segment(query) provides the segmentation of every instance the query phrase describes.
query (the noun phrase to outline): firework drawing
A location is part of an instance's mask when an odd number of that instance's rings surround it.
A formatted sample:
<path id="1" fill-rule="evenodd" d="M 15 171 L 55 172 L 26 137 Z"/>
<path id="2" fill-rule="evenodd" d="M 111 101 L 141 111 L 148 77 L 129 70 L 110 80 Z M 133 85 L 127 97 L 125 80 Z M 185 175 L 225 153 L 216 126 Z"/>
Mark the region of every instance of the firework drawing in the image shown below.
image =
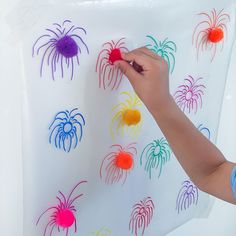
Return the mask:
<path id="1" fill-rule="evenodd" d="M 77 231 L 77 224 L 76 217 L 75 215 L 78 209 L 77 208 L 74 204 L 77 200 L 83 196 L 85 194 L 81 194 L 73 196 L 74 192 L 79 188 L 81 184 L 87 183 L 87 181 L 81 181 L 74 187 L 67 197 L 66 197 L 60 190 L 58 195 L 56 198 L 58 202 L 58 204 L 49 208 L 41 214 L 37 221 L 36 226 L 38 225 L 41 219 L 45 214 L 49 214 L 48 220 L 49 218 L 49 220 L 45 227 L 44 231 L 43 236 L 52 236 L 56 228 L 58 232 L 65 231 L 65 236 L 69 236 L 69 231 L 74 225 L 74 233 L 78 232 Z"/>
<path id="2" fill-rule="evenodd" d="M 98 230 L 92 233 L 93 236 L 109 236 L 111 233 L 111 231 L 105 227 L 103 227 Z"/>
<path id="3" fill-rule="evenodd" d="M 150 197 L 148 197 L 142 200 L 138 203 L 134 205 L 132 210 L 131 217 L 129 224 L 129 229 L 132 233 L 133 235 L 138 236 L 143 236 L 145 232 L 145 231 L 151 222 L 153 216 L 154 208 L 154 204 Z"/>
<path id="4" fill-rule="evenodd" d="M 104 90 L 108 88 L 112 90 L 117 89 L 118 89 L 120 85 L 122 80 L 123 74 L 120 69 L 114 65 L 114 62 L 118 60 L 122 60 L 121 56 L 121 52 L 127 52 L 129 51 L 127 47 L 125 45 L 125 38 L 122 38 L 116 42 L 112 40 L 103 44 L 101 52 L 99 53 L 96 65 L 96 72 L 98 73 L 99 87 L 99 88 L 103 88 Z"/>
<path id="5" fill-rule="evenodd" d="M 177 92 L 175 92 L 174 97 L 177 104 L 183 112 L 188 111 L 188 113 L 192 112 L 193 111 L 196 113 L 200 107 L 201 109 L 202 107 L 202 97 L 204 94 L 204 90 L 206 87 L 202 84 L 200 82 L 203 78 L 194 79 L 193 77 L 189 75 L 188 78 L 185 79 L 186 84 L 184 85 L 179 86 Z"/>
<path id="6" fill-rule="evenodd" d="M 197 127 L 198 129 L 204 136 L 210 140 L 211 138 L 211 134 L 210 130 L 206 127 L 205 128 L 203 124 L 201 124 Z"/>
<path id="7" fill-rule="evenodd" d="M 224 47 L 224 42 L 227 35 L 227 23 L 230 22 L 230 16 L 224 12 L 224 9 L 220 10 L 218 13 L 216 9 L 214 9 L 209 13 L 203 12 L 198 14 L 202 19 L 196 26 L 194 30 L 192 39 L 192 43 L 195 47 L 197 51 L 197 59 L 199 58 L 199 54 L 200 52 L 209 51 L 211 52 L 211 62 L 213 61 L 216 55 L 217 51 L 220 46 L 220 50 L 222 51 Z"/>
<path id="8" fill-rule="evenodd" d="M 124 184 L 126 180 L 128 175 L 132 170 L 134 167 L 134 156 L 137 155 L 136 143 L 131 143 L 126 147 L 122 147 L 122 146 L 117 144 L 110 147 L 113 150 L 108 154 L 106 155 L 102 162 L 100 169 L 100 178 L 107 184 L 112 184 L 120 182 L 122 182 L 122 186 Z"/>
<path id="9" fill-rule="evenodd" d="M 114 139 L 115 135 L 115 134 L 123 136 L 127 134 L 133 137 L 137 137 L 141 131 L 142 121 L 141 113 L 139 109 L 142 107 L 142 103 L 138 97 L 135 93 L 132 94 L 128 92 L 124 92 L 120 94 L 122 95 L 123 101 L 118 104 L 112 109 L 113 115 L 110 128 L 111 134 Z"/>
<path id="10" fill-rule="evenodd" d="M 144 165 L 144 168 L 147 173 L 148 171 L 149 177 L 151 180 L 153 168 L 154 169 L 159 169 L 159 172 L 158 179 L 161 175 L 163 167 L 166 163 L 166 162 L 170 160 L 171 152 L 171 151 L 170 147 L 166 139 L 162 138 L 159 140 L 154 140 L 153 142 L 148 144 L 144 149 L 141 155 L 140 162 L 141 166 Z"/>
<path id="11" fill-rule="evenodd" d="M 64 150 L 64 151 L 69 153 L 73 147 L 74 150 L 78 145 L 79 142 L 81 142 L 83 135 L 83 127 L 85 124 L 85 120 L 82 114 L 78 112 L 78 108 L 76 108 L 70 111 L 67 110 L 59 112 L 56 114 L 53 121 L 49 127 L 50 133 L 49 139 L 49 143 L 55 145 L 56 148 Z"/>
<path id="12" fill-rule="evenodd" d="M 191 207 L 193 205 L 197 205 L 198 203 L 198 189 L 194 184 L 192 181 L 188 180 L 189 181 L 184 181 L 178 195 L 176 202 L 176 209 L 178 212 L 179 215 L 180 211 L 182 211 L 187 209 Z"/>
<path id="13" fill-rule="evenodd" d="M 146 45 L 147 48 L 151 50 L 155 53 L 160 56 L 167 61 L 169 70 L 169 72 L 173 73 L 175 66 L 175 61 L 176 63 L 175 56 L 176 51 L 177 53 L 177 48 L 176 44 L 172 41 L 169 41 L 168 38 L 167 38 L 162 41 L 160 41 L 152 36 L 148 35 L 147 38 L 151 40 L 151 43 Z"/>
<path id="14" fill-rule="evenodd" d="M 40 75 L 42 78 L 45 65 L 49 67 L 51 71 L 51 75 L 53 80 L 55 80 L 55 76 L 59 70 L 63 79 L 65 74 L 65 70 L 69 72 L 66 73 L 70 74 L 70 79 L 72 80 L 74 76 L 75 70 L 75 66 L 80 64 L 80 54 L 82 54 L 82 48 L 89 54 L 89 50 L 82 36 L 87 34 L 84 28 L 73 25 L 70 20 L 65 20 L 62 24 L 54 23 L 51 28 L 47 28 L 45 33 L 37 39 L 33 46 L 32 53 L 32 57 L 41 55 Z"/>

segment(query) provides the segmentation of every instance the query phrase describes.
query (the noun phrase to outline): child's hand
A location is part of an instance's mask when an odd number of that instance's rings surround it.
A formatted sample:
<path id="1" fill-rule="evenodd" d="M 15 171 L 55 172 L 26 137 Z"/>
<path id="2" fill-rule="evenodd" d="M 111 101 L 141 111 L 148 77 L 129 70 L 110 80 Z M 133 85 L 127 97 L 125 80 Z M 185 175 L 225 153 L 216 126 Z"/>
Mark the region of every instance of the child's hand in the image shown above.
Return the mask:
<path id="1" fill-rule="evenodd" d="M 135 91 L 151 113 L 153 114 L 158 112 L 166 106 L 170 100 L 171 97 L 169 93 L 169 78 L 168 65 L 164 59 L 157 55 L 147 48 L 143 47 L 132 51 L 128 53 L 122 54 L 123 61 L 116 61 L 115 65 L 119 67 L 126 76 L 127 76 Z M 139 73 L 135 70 L 133 66 L 127 62 L 136 63 L 142 67 L 143 71 Z"/>

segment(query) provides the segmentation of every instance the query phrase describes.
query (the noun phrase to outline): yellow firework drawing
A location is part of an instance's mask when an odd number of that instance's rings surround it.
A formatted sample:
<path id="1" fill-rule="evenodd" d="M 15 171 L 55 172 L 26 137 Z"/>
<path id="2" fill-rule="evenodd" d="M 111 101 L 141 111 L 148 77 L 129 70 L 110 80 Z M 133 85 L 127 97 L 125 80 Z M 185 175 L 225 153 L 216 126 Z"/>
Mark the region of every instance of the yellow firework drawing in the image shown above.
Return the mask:
<path id="1" fill-rule="evenodd" d="M 93 236 L 109 236 L 111 233 L 112 232 L 108 229 L 104 227 L 103 227 L 98 230 L 92 233 Z"/>
<path id="2" fill-rule="evenodd" d="M 125 92 L 121 93 L 122 98 L 123 101 L 116 105 L 112 110 L 113 115 L 110 129 L 113 140 L 115 136 L 115 135 L 119 135 L 123 136 L 127 134 L 133 137 L 137 137 L 139 134 L 141 129 L 142 123 L 142 117 L 140 109 L 142 105 L 141 101 L 135 93 L 134 93 Z"/>

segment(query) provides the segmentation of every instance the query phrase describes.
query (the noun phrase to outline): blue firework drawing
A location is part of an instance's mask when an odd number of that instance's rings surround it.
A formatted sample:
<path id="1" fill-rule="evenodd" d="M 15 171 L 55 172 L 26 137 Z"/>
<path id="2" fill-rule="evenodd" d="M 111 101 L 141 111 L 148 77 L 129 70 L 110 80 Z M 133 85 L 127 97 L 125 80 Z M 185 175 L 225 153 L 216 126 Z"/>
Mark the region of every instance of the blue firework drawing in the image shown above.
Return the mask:
<path id="1" fill-rule="evenodd" d="M 175 66 L 175 61 L 176 63 L 175 57 L 175 53 L 177 52 L 177 48 L 176 44 L 172 41 L 169 41 L 168 38 L 166 38 L 162 41 L 160 41 L 152 36 L 148 35 L 146 37 L 151 40 L 151 43 L 147 44 L 146 47 L 152 51 L 160 56 L 167 61 L 169 69 L 170 72 L 173 73 Z"/>
<path id="2" fill-rule="evenodd" d="M 61 73 L 61 77 L 64 77 L 65 70 L 69 70 L 71 80 L 73 79 L 74 75 L 75 66 L 80 64 L 79 56 L 82 52 L 83 47 L 89 55 L 89 50 L 82 36 L 88 34 L 84 28 L 73 25 L 70 20 L 65 20 L 62 24 L 54 23 L 51 28 L 47 28 L 45 34 L 41 35 L 36 41 L 33 46 L 32 51 L 32 56 L 38 55 L 40 54 L 42 56 L 40 68 L 40 75 L 42 78 L 45 64 L 50 68 L 53 80 L 55 79 L 55 75 L 59 69 Z"/>
<path id="3" fill-rule="evenodd" d="M 148 144 L 144 149 L 141 155 L 140 162 L 141 167 L 144 163 L 144 168 L 146 172 L 148 172 L 150 180 L 152 176 L 152 170 L 155 169 L 159 169 L 159 173 L 158 178 L 159 178 L 162 172 L 163 167 L 166 162 L 170 160 L 171 152 L 170 146 L 166 140 L 167 139 L 162 138 L 159 140 L 155 140 L 151 143 Z"/>
<path id="4" fill-rule="evenodd" d="M 76 108 L 70 111 L 67 110 L 59 112 L 56 114 L 54 119 L 49 128 L 50 132 L 49 141 L 50 144 L 55 145 L 56 148 L 64 150 L 64 151 L 69 153 L 73 147 L 74 150 L 77 146 L 79 142 L 81 142 L 83 135 L 83 126 L 85 126 L 85 120 L 82 114 L 78 112 L 78 108 Z"/>
<path id="5" fill-rule="evenodd" d="M 210 140 L 211 138 L 211 134 L 210 130 L 206 127 L 205 128 L 203 124 L 201 124 L 197 127 L 200 132 L 202 132 L 203 135 Z"/>
<path id="6" fill-rule="evenodd" d="M 182 183 L 182 186 L 179 192 L 176 202 L 176 209 L 178 212 L 179 215 L 180 211 L 186 210 L 188 208 L 193 205 L 197 205 L 198 203 L 198 198 L 199 192 L 198 194 L 198 189 L 195 185 L 191 180 L 187 180 Z"/>

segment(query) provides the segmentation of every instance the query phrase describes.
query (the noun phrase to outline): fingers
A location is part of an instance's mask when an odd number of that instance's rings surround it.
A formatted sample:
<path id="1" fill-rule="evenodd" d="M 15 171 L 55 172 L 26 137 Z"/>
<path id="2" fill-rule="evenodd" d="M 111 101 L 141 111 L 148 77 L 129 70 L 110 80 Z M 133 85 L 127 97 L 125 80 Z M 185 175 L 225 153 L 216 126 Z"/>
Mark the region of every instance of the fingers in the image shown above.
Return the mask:
<path id="1" fill-rule="evenodd" d="M 155 53 L 151 50 L 146 47 L 142 47 L 138 49 L 140 51 L 148 55 L 153 58 L 159 60 L 163 58 L 161 57 L 157 54 Z"/>
<path id="2" fill-rule="evenodd" d="M 140 63 L 147 59 L 147 57 L 151 57 L 151 59 L 158 60 L 163 60 L 163 58 L 149 49 L 145 47 L 141 47 L 141 48 L 136 49 L 127 53 L 122 53 L 122 57 L 124 60 L 131 61 L 135 61 L 137 63 L 141 65 Z M 139 60 L 139 63 L 138 62 Z"/>
<path id="3" fill-rule="evenodd" d="M 135 62 L 139 65 L 145 69 L 147 66 L 148 61 L 151 59 L 153 60 L 153 58 L 152 58 L 138 49 L 136 49 L 132 51 L 127 53 L 122 53 L 122 58 L 126 61 L 131 62 Z"/>
<path id="4" fill-rule="evenodd" d="M 141 76 L 128 62 L 124 61 L 119 60 L 121 61 L 117 61 L 113 64 L 116 66 L 118 66 L 118 67 L 129 80 L 133 87 L 136 87 L 138 82 L 137 79 L 138 81 L 141 77 Z"/>

